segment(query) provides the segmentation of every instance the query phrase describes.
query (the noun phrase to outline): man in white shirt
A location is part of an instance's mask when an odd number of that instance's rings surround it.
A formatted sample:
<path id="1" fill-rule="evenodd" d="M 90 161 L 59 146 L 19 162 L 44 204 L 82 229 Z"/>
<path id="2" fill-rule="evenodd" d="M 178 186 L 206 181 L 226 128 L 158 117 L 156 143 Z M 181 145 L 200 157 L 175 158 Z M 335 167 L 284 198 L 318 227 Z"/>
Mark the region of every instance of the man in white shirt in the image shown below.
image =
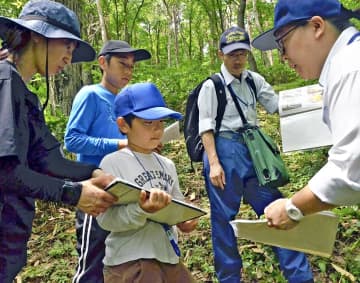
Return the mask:
<path id="1" fill-rule="evenodd" d="M 358 111 L 360 104 L 360 35 L 358 30 L 351 25 L 349 19 L 354 17 L 360 19 L 360 11 L 351 11 L 344 8 L 338 0 L 303 0 L 299 1 L 287 0 L 281 0 L 276 4 L 274 28 L 262 34 L 253 40 L 253 46 L 262 50 L 279 49 L 281 55 L 298 74 L 305 79 L 319 79 L 319 83 L 324 87 L 323 100 L 323 119 L 331 132 L 333 145 L 328 153 L 329 157 L 327 162 L 315 175 L 304 188 L 288 199 L 281 199 L 274 202 L 266 208 L 265 215 L 268 220 L 268 225 L 282 229 L 288 229 L 295 226 L 303 216 L 340 205 L 355 205 L 360 203 L 360 117 Z"/>
<path id="2" fill-rule="evenodd" d="M 205 150 L 204 159 L 204 170 L 205 182 L 211 208 L 212 237 L 216 275 L 221 283 L 241 282 L 241 275 L 242 261 L 237 248 L 237 242 L 232 228 L 229 223 L 238 214 L 242 197 L 250 204 L 258 216 L 263 214 L 265 206 L 271 202 L 283 197 L 278 189 L 260 186 L 248 150 L 241 137 L 241 132 L 244 127 L 239 113 L 232 98 L 231 91 L 238 101 L 242 111 L 248 122 L 253 125 L 257 124 L 256 102 L 258 101 L 270 114 L 278 110 L 278 97 L 272 88 L 261 75 L 245 69 L 248 52 L 251 51 L 248 33 L 239 27 L 231 27 L 221 35 L 218 54 L 222 61 L 221 74 L 226 91 L 226 107 L 219 131 L 216 133 L 216 118 L 218 103 L 213 80 L 207 80 L 200 91 L 198 100 L 199 114 L 199 130 Z M 286 279 L 291 283 L 313 282 L 313 278 L 309 263 L 303 253 L 274 247 L 275 252 L 279 260 L 280 267 Z M 246 80 L 250 75 L 253 79 L 256 89 L 256 94 L 252 91 Z"/>

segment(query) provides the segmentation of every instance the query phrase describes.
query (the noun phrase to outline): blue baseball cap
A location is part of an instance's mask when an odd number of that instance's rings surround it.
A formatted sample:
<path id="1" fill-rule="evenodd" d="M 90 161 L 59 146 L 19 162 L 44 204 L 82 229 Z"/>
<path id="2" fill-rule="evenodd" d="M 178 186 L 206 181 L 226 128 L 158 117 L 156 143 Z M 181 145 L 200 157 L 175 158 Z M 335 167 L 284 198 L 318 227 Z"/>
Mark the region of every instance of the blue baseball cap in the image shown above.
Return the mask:
<path id="1" fill-rule="evenodd" d="M 131 114 L 139 118 L 147 120 L 157 120 L 165 118 L 181 119 L 182 115 L 178 112 L 172 110 L 166 107 L 166 105 L 161 93 L 155 85 L 151 83 L 145 82 L 147 83 L 137 83 L 129 86 L 125 88 L 116 96 L 114 104 L 115 104 L 115 111 L 116 117 L 123 117 Z"/>
<path id="2" fill-rule="evenodd" d="M 337 0 L 279 0 L 276 5 L 274 15 L 274 28 L 271 29 L 263 33 L 254 39 L 252 42 L 253 47 L 264 51 L 278 48 L 277 47 L 276 40 L 274 33 L 279 29 L 294 22 L 298 22 L 304 20 L 310 19 L 314 16 L 320 16 L 324 18 L 331 18 L 336 17 L 341 15 L 342 7 L 341 3 Z"/>
<path id="3" fill-rule="evenodd" d="M 225 31 L 220 37 L 219 48 L 224 54 L 227 54 L 235 50 L 242 49 L 251 50 L 250 43 L 249 35 L 248 34 L 244 29 L 234 26 Z"/>
<path id="4" fill-rule="evenodd" d="M 8 33 L 11 33 L 13 28 L 18 26 L 32 31 L 50 39 L 57 39 L 62 38 L 74 40 L 78 43 L 72 55 L 72 63 L 93 61 L 97 54 L 90 44 L 81 39 L 79 21 L 75 13 L 62 4 L 60 3 L 48 0 L 31 0 L 25 4 L 19 16 L 19 18 L 15 19 L 4 17 L 0 17 L 0 37 L 6 41 Z"/>

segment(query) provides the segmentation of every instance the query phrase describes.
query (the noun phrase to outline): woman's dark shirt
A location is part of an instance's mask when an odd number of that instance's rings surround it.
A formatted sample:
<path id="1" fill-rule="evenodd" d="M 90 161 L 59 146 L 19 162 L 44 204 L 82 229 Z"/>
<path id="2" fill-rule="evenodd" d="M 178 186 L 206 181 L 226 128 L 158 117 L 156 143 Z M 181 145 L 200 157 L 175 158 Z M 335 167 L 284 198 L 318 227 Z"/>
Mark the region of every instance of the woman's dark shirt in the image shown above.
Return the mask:
<path id="1" fill-rule="evenodd" d="M 51 133 L 45 122 L 38 97 L 28 89 L 14 66 L 6 61 L 0 61 L 0 213 L 7 194 L 11 194 L 12 198 L 18 196 L 22 198 L 26 197 L 65 203 L 67 204 L 76 205 L 80 197 L 81 189 L 75 185 L 73 189 L 64 188 L 65 180 L 79 181 L 89 178 L 96 167 L 92 165 L 87 165 L 65 159 L 60 150 L 60 144 Z"/>

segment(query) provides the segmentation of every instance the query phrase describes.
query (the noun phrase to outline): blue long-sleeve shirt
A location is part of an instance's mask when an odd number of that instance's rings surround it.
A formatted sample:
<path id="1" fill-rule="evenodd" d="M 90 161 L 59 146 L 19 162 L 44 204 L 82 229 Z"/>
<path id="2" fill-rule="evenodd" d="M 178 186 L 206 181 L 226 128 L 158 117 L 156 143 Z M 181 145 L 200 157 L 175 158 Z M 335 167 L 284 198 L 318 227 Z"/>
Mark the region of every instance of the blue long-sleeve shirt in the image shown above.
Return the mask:
<path id="1" fill-rule="evenodd" d="M 77 160 L 82 162 L 99 165 L 103 157 L 107 154 L 118 150 L 118 144 L 120 139 L 124 139 L 127 137 L 120 133 L 116 122 L 116 118 L 113 110 L 114 100 L 116 96 L 103 87 L 99 84 L 84 86 L 78 93 L 75 98 L 73 104 L 64 138 L 65 146 L 68 150 L 77 154 Z"/>

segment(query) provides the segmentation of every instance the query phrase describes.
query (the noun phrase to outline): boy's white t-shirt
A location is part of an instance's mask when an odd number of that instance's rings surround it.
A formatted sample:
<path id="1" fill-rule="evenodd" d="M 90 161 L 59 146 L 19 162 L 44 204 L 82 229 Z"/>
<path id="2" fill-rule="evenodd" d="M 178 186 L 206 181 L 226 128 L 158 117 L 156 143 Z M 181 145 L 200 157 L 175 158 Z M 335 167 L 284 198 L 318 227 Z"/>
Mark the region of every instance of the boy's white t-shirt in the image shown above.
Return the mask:
<path id="1" fill-rule="evenodd" d="M 111 207 L 97 217 L 98 224 L 104 229 L 110 231 L 110 233 L 105 241 L 106 247 L 105 251 L 104 264 L 109 266 L 118 265 L 127 262 L 143 258 L 150 259 L 156 259 L 161 262 L 175 264 L 179 262 L 179 258 L 175 253 L 171 245 L 167 235 L 162 225 L 151 221 L 147 220 L 148 213 L 142 210 L 137 202 L 126 205 L 116 205 Z M 149 188 L 155 187 L 165 189 L 175 199 L 183 200 L 184 198 L 179 188 L 179 184 L 175 166 L 171 160 L 156 153 L 146 154 L 130 151 L 128 147 L 105 156 L 100 165 L 104 171 L 121 178 L 140 187 Z M 173 227 L 174 233 L 176 237 L 176 227 Z"/>

